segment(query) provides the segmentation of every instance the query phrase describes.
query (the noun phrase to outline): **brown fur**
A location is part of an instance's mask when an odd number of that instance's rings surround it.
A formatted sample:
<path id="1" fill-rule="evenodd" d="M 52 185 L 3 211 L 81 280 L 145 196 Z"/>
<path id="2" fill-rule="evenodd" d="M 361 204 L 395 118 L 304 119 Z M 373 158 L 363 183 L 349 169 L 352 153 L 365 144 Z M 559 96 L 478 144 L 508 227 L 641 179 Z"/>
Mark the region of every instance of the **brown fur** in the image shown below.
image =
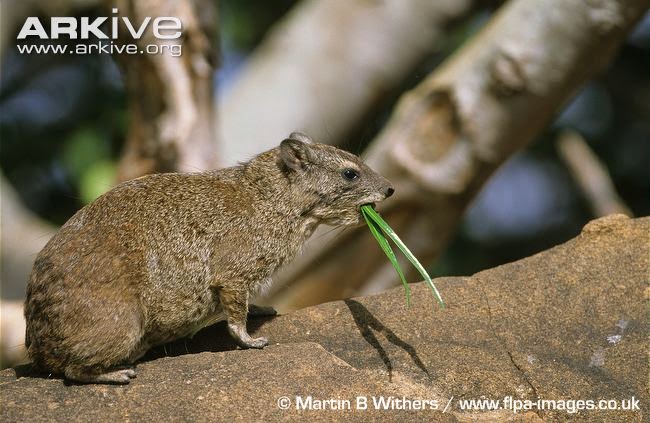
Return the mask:
<path id="1" fill-rule="evenodd" d="M 232 335 L 242 347 L 262 348 L 269 342 L 264 338 L 251 338 L 246 331 L 249 295 L 278 268 L 296 255 L 318 224 L 347 225 L 360 223 L 359 205 L 381 201 L 393 192 L 389 182 L 374 172 L 353 155 L 330 146 L 310 143 L 305 135 L 294 133 L 278 147 L 263 153 L 246 163 L 222 170 L 191 174 L 170 173 L 145 176 L 119 185 L 76 213 L 49 242 L 37 257 L 28 285 L 25 312 L 27 322 L 26 343 L 30 357 L 41 370 L 64 374 L 67 378 L 83 382 L 127 383 L 134 374 L 133 369 L 117 367 L 132 364 L 152 346 L 190 335 L 224 317 Z M 341 173 L 346 168 L 356 169 L 360 177 L 350 182 Z"/>

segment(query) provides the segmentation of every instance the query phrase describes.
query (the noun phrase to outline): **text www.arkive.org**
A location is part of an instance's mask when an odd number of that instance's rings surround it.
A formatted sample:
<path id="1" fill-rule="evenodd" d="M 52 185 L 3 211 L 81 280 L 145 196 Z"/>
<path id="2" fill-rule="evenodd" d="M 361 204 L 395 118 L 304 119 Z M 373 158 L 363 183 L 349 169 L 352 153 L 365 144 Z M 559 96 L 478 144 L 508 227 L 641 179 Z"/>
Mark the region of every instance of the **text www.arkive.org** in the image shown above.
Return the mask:
<path id="1" fill-rule="evenodd" d="M 94 43 L 81 43 L 73 45 L 61 44 L 18 44 L 17 47 L 19 54 L 60 54 L 79 55 L 102 54 L 125 54 L 129 55 L 146 54 L 167 54 L 174 57 L 179 57 L 182 53 L 182 45 L 178 44 L 147 44 L 141 48 L 134 43 L 126 44 L 119 44 L 112 42 L 106 42 L 101 41 Z"/>

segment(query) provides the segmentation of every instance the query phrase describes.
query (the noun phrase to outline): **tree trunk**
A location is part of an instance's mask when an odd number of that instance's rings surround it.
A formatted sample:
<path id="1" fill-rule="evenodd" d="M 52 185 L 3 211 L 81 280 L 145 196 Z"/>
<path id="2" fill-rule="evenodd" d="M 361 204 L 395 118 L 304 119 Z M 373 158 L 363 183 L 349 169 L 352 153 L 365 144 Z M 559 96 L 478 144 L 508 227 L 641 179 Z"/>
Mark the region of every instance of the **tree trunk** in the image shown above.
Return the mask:
<path id="1" fill-rule="evenodd" d="M 4 176 L 0 173 L 0 190 L 2 197 L 0 226 L 1 230 L 0 279 L 2 283 L 2 299 L 22 299 L 25 294 L 25 290 L 35 257 L 55 232 L 56 228 L 42 220 L 23 205 L 18 196 Z"/>
<path id="2" fill-rule="evenodd" d="M 118 7 L 120 16 L 126 16 L 138 23 L 148 16 L 171 16 L 179 18 L 183 25 L 183 36 L 176 40 L 156 40 L 150 30 L 136 42 L 141 51 L 149 45 L 171 45 L 182 48 L 182 55 L 175 57 L 167 51 L 163 54 L 118 55 L 117 58 L 123 68 L 129 100 L 130 124 L 125 147 L 118 171 L 118 180 L 122 181 L 150 173 L 172 171 L 199 171 L 216 167 L 216 140 L 214 126 L 213 72 L 215 67 L 216 37 L 216 3 L 210 0 L 179 1 L 169 0 L 122 0 L 107 2 Z"/>
<path id="3" fill-rule="evenodd" d="M 1 289 L 0 306 L 0 368 L 17 364 L 26 358 L 26 351 L 24 345 L 25 324 L 22 308 L 22 300 L 25 294 L 27 282 L 36 256 L 56 231 L 55 227 L 44 222 L 24 206 L 17 195 L 4 176 L 0 173 L 0 191 L 1 195 L 0 226 L 0 285 Z"/>
<path id="4" fill-rule="evenodd" d="M 300 130 L 323 142 L 337 144 L 355 130 L 381 98 L 394 90 L 424 60 L 439 48 L 449 26 L 470 13 L 478 2 L 471 0 L 357 1 L 305 0 L 298 5 L 271 33 L 255 51 L 219 108 L 222 140 L 219 157 L 226 166 L 278 145 L 279 141 L 295 130 Z"/>
<path id="5" fill-rule="evenodd" d="M 369 149 L 366 160 L 375 169 L 393 182 L 397 193 L 387 202 L 381 213 L 423 263 L 431 263 L 439 254 L 455 231 L 467 205 L 495 170 L 516 151 L 530 142 L 549 122 L 560 108 L 586 81 L 604 68 L 612 59 L 628 33 L 649 7 L 649 0 L 607 0 L 593 1 L 571 0 L 513 0 L 503 7 L 487 26 L 470 42 L 414 89 L 403 96 L 388 123 Z M 302 257 L 289 269 L 277 277 L 279 287 L 272 299 L 280 309 L 293 309 L 328 300 L 380 291 L 399 282 L 397 277 L 365 227 L 347 230 L 341 237 L 315 235 Z"/>

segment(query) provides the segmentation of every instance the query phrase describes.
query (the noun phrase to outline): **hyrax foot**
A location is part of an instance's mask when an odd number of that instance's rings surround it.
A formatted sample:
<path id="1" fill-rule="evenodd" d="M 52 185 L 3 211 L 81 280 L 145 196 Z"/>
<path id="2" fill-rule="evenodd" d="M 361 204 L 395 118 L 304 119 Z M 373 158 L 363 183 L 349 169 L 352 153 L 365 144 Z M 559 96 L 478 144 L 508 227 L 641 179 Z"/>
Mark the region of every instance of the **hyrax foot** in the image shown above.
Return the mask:
<path id="1" fill-rule="evenodd" d="M 236 324 L 228 323 L 228 329 L 231 335 L 239 346 L 243 348 L 253 348 L 260 349 L 265 347 L 268 343 L 268 339 L 263 337 L 256 338 L 252 338 L 246 331 L 242 326 Z"/>
<path id="2" fill-rule="evenodd" d="M 105 383 L 128 384 L 132 378 L 135 378 L 137 374 L 134 369 L 122 369 L 102 374 L 97 376 L 97 382 Z"/>
<path id="3" fill-rule="evenodd" d="M 248 315 L 256 317 L 273 316 L 277 315 L 277 311 L 273 307 L 269 306 L 261 306 L 250 304 L 248 308 Z"/>
<path id="4" fill-rule="evenodd" d="M 261 349 L 268 345 L 268 339 L 264 337 L 261 337 L 257 338 L 252 338 L 248 344 L 244 345 L 248 348 L 252 348 Z"/>
<path id="5" fill-rule="evenodd" d="M 68 369 L 65 373 L 67 379 L 83 383 L 95 383 L 118 384 L 128 384 L 132 378 L 135 378 L 137 374 L 134 368 L 125 368 L 123 369 L 110 371 L 105 373 L 98 374 L 86 373 Z"/>

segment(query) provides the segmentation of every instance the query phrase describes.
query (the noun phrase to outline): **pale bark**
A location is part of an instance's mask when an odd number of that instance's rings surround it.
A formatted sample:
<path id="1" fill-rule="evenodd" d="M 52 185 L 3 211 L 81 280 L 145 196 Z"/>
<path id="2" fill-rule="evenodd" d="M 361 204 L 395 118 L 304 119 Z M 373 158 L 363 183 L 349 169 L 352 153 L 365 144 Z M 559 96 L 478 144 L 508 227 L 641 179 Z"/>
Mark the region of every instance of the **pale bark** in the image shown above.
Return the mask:
<path id="1" fill-rule="evenodd" d="M 35 257 L 55 232 L 56 228 L 52 225 L 47 224 L 23 205 L 18 196 L 4 177 L 0 174 L 1 213 L 0 224 L 0 264 L 1 270 L 0 275 L 2 298 L 20 299 L 24 296 L 26 285 Z"/>
<path id="2" fill-rule="evenodd" d="M 183 37 L 176 40 L 156 40 L 150 31 L 137 41 L 138 47 L 143 50 L 149 44 L 182 46 L 182 56 L 174 57 L 168 53 L 131 55 L 121 54 L 116 57 L 123 66 L 127 91 L 129 96 L 130 126 L 118 172 L 118 180 L 122 181 L 150 173 L 170 171 L 198 171 L 214 168 L 216 164 L 216 132 L 214 125 L 213 73 L 215 65 L 216 39 L 216 4 L 209 0 L 179 1 L 169 0 L 111 0 L 106 3 L 118 8 L 120 16 L 126 15 L 137 23 L 149 16 L 172 16 L 180 19 L 183 26 Z M 134 42 L 127 38 L 126 43 Z"/>
<path id="3" fill-rule="evenodd" d="M 294 130 L 302 131 L 322 142 L 338 144 L 361 124 L 381 99 L 393 90 L 428 57 L 440 47 L 449 26 L 470 13 L 478 2 L 471 0 L 391 0 L 379 1 L 304 0 L 278 25 L 255 51 L 238 79 L 225 95 L 219 107 L 220 135 L 220 159 L 224 165 L 231 165 L 272 147 Z"/>
<path id="4" fill-rule="evenodd" d="M 564 131 L 558 139 L 556 146 L 560 155 L 592 210 L 595 217 L 600 217 L 612 214 L 623 214 L 633 218 L 633 214 L 618 194 L 606 167 L 591 149 L 579 133 L 572 131 Z"/>
<path id="5" fill-rule="evenodd" d="M 3 368 L 17 365 L 28 361 L 26 349 L 25 348 L 24 339 L 26 324 L 23 314 L 23 301 L 12 301 L 2 300 L 0 304 L 0 369 Z"/>
<path id="6" fill-rule="evenodd" d="M 0 174 L 1 213 L 0 218 L 0 295 L 0 368 L 17 364 L 26 359 L 26 352 L 24 346 L 25 323 L 22 310 L 22 302 L 34 259 L 56 230 L 54 226 L 47 224 L 22 205 L 20 200 L 4 177 Z"/>
<path id="7" fill-rule="evenodd" d="M 571 0 L 513 0 L 504 6 L 486 27 L 470 42 L 414 89 L 403 96 L 385 128 L 373 143 L 366 158 L 369 164 L 393 182 L 397 191 L 382 210 L 383 214 L 423 263 L 432 263 L 454 232 L 467 205 L 497 167 L 516 151 L 530 142 L 549 122 L 560 108 L 584 82 L 602 70 L 612 59 L 626 36 L 650 5 L 648 0 L 607 0 L 593 1 Z M 399 283 L 397 278 L 365 227 L 346 231 L 342 237 L 315 237 L 305 254 L 292 268 L 277 278 L 280 288 L 273 299 L 280 309 L 292 309 L 332 299 L 378 291 Z"/>

